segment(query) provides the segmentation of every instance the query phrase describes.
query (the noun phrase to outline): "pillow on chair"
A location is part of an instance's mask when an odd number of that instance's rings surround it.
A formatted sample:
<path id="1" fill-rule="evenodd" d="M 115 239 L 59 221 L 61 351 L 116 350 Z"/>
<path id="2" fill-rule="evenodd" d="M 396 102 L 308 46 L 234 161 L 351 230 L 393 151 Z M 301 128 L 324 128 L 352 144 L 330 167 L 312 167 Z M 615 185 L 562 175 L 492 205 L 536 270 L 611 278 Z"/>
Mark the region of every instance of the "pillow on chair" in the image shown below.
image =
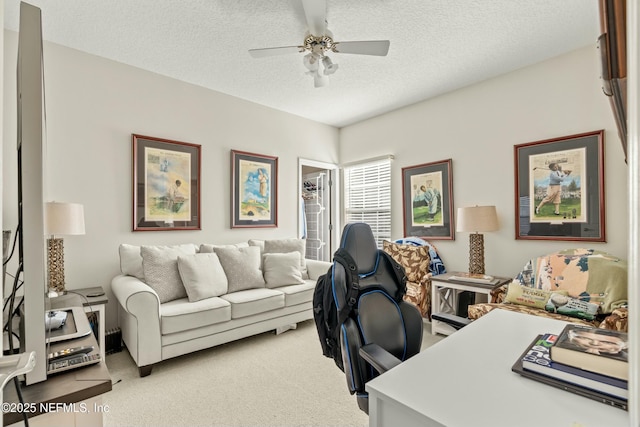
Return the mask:
<path id="1" fill-rule="evenodd" d="M 566 290 L 571 297 L 599 305 L 601 313 L 608 314 L 618 307 L 626 305 L 627 301 L 627 262 L 604 252 L 591 249 L 570 249 L 531 259 L 514 280 L 521 285 L 551 291 Z"/>

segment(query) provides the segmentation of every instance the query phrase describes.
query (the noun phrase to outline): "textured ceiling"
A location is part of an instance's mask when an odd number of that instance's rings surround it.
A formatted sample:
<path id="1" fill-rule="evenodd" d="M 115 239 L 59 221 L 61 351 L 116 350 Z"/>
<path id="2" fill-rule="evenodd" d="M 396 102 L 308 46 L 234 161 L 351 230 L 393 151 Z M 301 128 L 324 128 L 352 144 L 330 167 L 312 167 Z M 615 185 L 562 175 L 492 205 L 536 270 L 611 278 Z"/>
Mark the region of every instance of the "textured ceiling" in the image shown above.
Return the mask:
<path id="1" fill-rule="evenodd" d="M 331 55 L 340 66 L 327 87 L 315 88 L 302 63 L 303 53 L 256 59 L 249 57 L 248 49 L 297 45 L 301 44 L 307 27 L 300 0 L 32 0 L 28 2 L 41 8 L 45 40 L 124 63 L 337 127 L 341 127 L 589 45 L 595 45 L 599 30 L 597 0 L 327 0 L 327 21 L 336 41 L 391 40 L 389 54 L 385 57 L 339 54 Z M 18 31 L 19 0 L 5 0 L 5 28 Z"/>

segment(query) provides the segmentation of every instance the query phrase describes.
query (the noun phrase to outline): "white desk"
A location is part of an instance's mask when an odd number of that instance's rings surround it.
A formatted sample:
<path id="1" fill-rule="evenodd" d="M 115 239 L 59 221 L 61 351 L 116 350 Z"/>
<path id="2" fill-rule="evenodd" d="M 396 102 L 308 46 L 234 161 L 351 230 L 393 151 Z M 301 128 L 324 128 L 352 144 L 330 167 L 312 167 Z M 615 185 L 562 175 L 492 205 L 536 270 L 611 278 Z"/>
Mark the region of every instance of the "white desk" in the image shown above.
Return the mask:
<path id="1" fill-rule="evenodd" d="M 604 427 L 629 426 L 628 412 L 523 377 L 511 371 L 511 367 L 538 333 L 560 333 L 566 322 L 496 309 L 393 369 L 367 383 L 366 388 L 369 394 L 369 426 L 383 426 L 514 427 L 560 426 L 565 427 Z"/>

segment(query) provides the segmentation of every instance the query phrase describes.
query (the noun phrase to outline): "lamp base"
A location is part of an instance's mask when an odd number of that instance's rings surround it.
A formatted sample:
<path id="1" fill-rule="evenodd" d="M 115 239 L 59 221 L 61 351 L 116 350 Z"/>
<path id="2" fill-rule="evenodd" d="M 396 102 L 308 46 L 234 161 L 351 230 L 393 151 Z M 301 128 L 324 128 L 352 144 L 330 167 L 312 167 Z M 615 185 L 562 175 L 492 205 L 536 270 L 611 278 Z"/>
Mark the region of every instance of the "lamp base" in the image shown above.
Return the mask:
<path id="1" fill-rule="evenodd" d="M 54 291 L 60 294 L 64 293 L 65 288 L 64 259 L 64 247 L 62 238 L 50 238 L 48 241 L 48 288 L 50 291 Z"/>
<path id="2" fill-rule="evenodd" d="M 469 244 L 469 273 L 474 274 L 485 274 L 484 251 L 484 243 L 483 234 L 477 233 L 471 233 L 469 236 L 470 241 Z"/>

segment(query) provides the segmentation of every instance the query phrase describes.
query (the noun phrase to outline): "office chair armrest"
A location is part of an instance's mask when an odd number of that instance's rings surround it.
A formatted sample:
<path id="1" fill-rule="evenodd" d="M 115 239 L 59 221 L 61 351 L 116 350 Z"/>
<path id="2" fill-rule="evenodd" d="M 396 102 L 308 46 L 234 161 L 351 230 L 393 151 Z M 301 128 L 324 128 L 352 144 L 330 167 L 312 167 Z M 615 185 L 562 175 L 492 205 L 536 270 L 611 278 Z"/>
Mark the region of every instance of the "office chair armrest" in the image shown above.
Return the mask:
<path id="1" fill-rule="evenodd" d="M 447 313 L 432 313 L 432 319 L 440 321 L 448 324 L 457 330 L 458 330 L 471 323 L 470 319 Z"/>
<path id="2" fill-rule="evenodd" d="M 383 373 L 400 364 L 401 360 L 397 358 L 378 345 L 373 343 L 362 346 L 359 350 L 359 355 L 375 369 L 380 373 Z"/>

